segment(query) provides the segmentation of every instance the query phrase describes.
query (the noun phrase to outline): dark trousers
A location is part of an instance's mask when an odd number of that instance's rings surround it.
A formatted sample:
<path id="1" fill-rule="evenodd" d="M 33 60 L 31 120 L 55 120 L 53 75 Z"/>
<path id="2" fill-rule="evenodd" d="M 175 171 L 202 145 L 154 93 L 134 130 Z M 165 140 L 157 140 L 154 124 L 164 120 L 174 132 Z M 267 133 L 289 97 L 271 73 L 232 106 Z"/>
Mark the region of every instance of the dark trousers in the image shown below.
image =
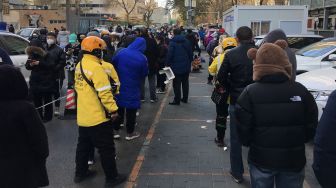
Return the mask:
<path id="1" fill-rule="evenodd" d="M 231 171 L 234 176 L 240 178 L 242 178 L 244 171 L 242 156 L 242 145 L 240 141 L 238 136 L 238 132 L 237 127 L 238 121 L 235 114 L 235 107 L 234 105 L 230 105 L 229 107 L 230 121 L 230 145 L 231 143 L 230 150 L 230 157 Z"/>
<path id="2" fill-rule="evenodd" d="M 150 96 L 150 100 L 156 100 L 157 98 L 155 89 L 157 88 L 155 86 L 156 82 L 155 84 L 156 78 L 155 79 L 156 75 L 156 74 L 149 74 L 147 77 L 143 78 L 142 82 L 141 83 L 141 99 L 144 100 L 145 98 L 145 86 L 146 78 L 148 77 L 149 88 Z"/>
<path id="3" fill-rule="evenodd" d="M 217 112 L 216 121 L 216 126 L 217 136 L 218 140 L 223 140 L 225 136 L 225 133 L 227 125 L 226 126 L 227 122 L 228 110 L 229 105 L 227 104 L 222 104 L 218 105 L 217 103 L 216 108 L 216 114 Z"/>
<path id="4" fill-rule="evenodd" d="M 119 107 L 118 112 L 119 116 L 120 116 L 116 123 L 114 123 L 114 128 L 116 131 L 120 130 L 120 124 L 123 124 L 125 119 L 124 118 L 126 115 L 126 124 L 127 134 L 131 134 L 133 133 L 135 129 L 136 117 L 137 109 L 130 109 Z"/>
<path id="5" fill-rule="evenodd" d="M 57 79 L 55 83 L 56 92 L 54 94 L 54 98 L 55 100 L 59 98 L 60 98 L 60 91 L 63 86 L 63 79 Z M 60 100 L 56 100 L 58 101 L 55 101 L 55 107 L 60 107 Z"/>
<path id="6" fill-rule="evenodd" d="M 185 73 L 187 74 L 175 74 L 175 79 L 173 81 L 173 87 L 175 96 L 174 98 L 174 102 L 179 103 L 180 103 L 181 97 L 181 85 L 182 87 L 183 93 L 183 97 L 182 99 L 186 101 L 188 100 L 189 88 L 189 73 Z"/>
<path id="7" fill-rule="evenodd" d="M 51 102 L 52 101 L 52 97 L 53 93 L 45 92 L 33 92 L 32 95 L 34 104 L 36 108 L 39 108 L 38 111 L 39 114 L 42 120 L 44 120 L 48 121 L 52 120 L 53 114 L 53 104 L 50 104 L 44 107 L 40 108 L 38 107 L 40 107 L 46 104 Z"/>
<path id="8" fill-rule="evenodd" d="M 75 171 L 76 176 L 83 176 L 87 173 L 88 167 L 88 163 L 90 152 L 92 149 L 92 145 L 97 148 L 100 155 L 102 165 L 105 175 L 107 179 L 115 177 L 118 175 L 115 158 L 115 149 L 113 137 L 113 126 L 109 122 L 105 122 L 96 126 L 90 127 L 79 127 L 78 131 L 79 131 L 78 141 L 77 145 L 76 154 L 76 173 Z"/>
<path id="9" fill-rule="evenodd" d="M 161 91 L 165 91 L 166 87 L 166 84 L 164 83 L 166 79 L 166 75 L 165 74 L 161 74 L 157 73 L 157 89 L 158 87 Z"/>

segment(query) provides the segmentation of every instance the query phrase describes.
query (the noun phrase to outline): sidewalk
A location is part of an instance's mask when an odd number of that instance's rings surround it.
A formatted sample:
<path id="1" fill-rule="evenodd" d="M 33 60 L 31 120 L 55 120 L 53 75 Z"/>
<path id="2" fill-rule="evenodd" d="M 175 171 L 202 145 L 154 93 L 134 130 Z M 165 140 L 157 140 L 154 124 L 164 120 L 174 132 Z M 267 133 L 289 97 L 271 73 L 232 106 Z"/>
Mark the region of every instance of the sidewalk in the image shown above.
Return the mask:
<path id="1" fill-rule="evenodd" d="M 250 187 L 249 175 L 246 162 L 247 152 L 247 148 L 243 148 L 243 157 L 245 170 L 244 177 L 245 181 L 241 184 L 237 184 L 232 181 L 229 173 L 230 169 L 229 150 L 225 151 L 214 144 L 214 139 L 216 134 L 215 127 L 215 107 L 210 98 L 212 86 L 206 84 L 207 73 L 207 69 L 203 69 L 201 73 L 191 73 L 190 78 L 190 98 L 188 104 L 181 103 L 181 106 L 171 106 L 167 103 L 172 100 L 173 94 L 172 90 L 164 97 L 139 155 L 131 173 L 129 181 L 125 187 L 128 188 L 136 187 L 143 188 L 240 188 L 246 188 Z M 317 188 L 319 187 L 311 168 L 312 152 L 312 146 L 307 146 L 307 155 L 306 180 L 303 188 Z M 225 142 L 229 144 L 229 125 L 225 136 Z"/>

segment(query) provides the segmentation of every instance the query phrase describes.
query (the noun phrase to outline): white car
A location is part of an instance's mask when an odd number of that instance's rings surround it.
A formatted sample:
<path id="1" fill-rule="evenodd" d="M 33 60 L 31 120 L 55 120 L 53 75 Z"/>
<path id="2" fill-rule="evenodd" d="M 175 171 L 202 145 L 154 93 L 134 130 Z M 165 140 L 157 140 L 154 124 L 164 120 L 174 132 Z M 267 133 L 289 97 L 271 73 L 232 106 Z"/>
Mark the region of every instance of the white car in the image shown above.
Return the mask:
<path id="1" fill-rule="evenodd" d="M 17 35 L 19 35 L 24 38 L 27 39 L 28 39 L 35 33 L 39 35 L 40 33 L 41 28 L 24 28 L 17 32 Z"/>
<path id="2" fill-rule="evenodd" d="M 336 41 L 322 41 L 310 45 L 296 52 L 297 68 L 297 74 L 301 74 L 301 73 L 317 69 L 325 68 L 335 66 L 336 64 Z"/>
<path id="3" fill-rule="evenodd" d="M 312 71 L 301 74 L 296 77 L 296 81 L 302 84 L 311 92 L 315 99 L 319 110 L 319 118 L 321 117 L 322 113 L 328 99 L 328 98 L 332 91 L 336 90 L 336 66 L 333 67 L 325 68 Z"/>
<path id="4" fill-rule="evenodd" d="M 27 48 L 29 44 L 28 40 L 18 35 L 13 34 L 8 32 L 0 32 L 0 48 L 4 49 L 9 55 L 15 67 L 21 68 L 20 69 L 24 76 L 27 82 L 29 81 L 30 73 L 30 71 L 26 70 L 25 66 L 26 60 L 27 62 L 28 57 L 25 53 L 25 49 Z"/>

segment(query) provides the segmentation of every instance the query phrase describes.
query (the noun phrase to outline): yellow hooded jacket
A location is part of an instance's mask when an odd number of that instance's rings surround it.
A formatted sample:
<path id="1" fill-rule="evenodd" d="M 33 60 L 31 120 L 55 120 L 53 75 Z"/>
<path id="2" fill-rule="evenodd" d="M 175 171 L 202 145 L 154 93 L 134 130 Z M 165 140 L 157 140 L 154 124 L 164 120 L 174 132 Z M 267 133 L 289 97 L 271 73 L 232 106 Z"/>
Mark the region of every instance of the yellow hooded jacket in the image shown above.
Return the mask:
<path id="1" fill-rule="evenodd" d="M 224 53 L 222 54 L 221 54 L 214 58 L 213 62 L 211 64 L 208 68 L 209 74 L 213 76 L 216 76 L 217 75 L 221 65 L 224 59 L 225 53 Z"/>
<path id="2" fill-rule="evenodd" d="M 101 63 L 103 67 L 104 70 L 110 78 L 112 78 L 117 86 L 117 89 L 115 94 L 119 94 L 120 88 L 120 83 L 118 75 L 113 65 L 112 64 L 102 60 Z"/>
<path id="3" fill-rule="evenodd" d="M 75 89 L 77 93 L 77 122 L 79 126 L 86 127 L 90 127 L 98 125 L 105 122 L 110 121 L 106 116 L 105 110 L 110 113 L 117 112 L 118 108 L 112 94 L 110 82 L 107 75 L 104 70 L 99 59 L 93 55 L 85 54 L 84 55 L 81 62 L 82 64 L 83 71 L 88 80 L 92 81 L 94 85 L 93 89 L 84 79 L 81 73 L 80 67 L 80 63 L 76 66 L 75 77 Z"/>

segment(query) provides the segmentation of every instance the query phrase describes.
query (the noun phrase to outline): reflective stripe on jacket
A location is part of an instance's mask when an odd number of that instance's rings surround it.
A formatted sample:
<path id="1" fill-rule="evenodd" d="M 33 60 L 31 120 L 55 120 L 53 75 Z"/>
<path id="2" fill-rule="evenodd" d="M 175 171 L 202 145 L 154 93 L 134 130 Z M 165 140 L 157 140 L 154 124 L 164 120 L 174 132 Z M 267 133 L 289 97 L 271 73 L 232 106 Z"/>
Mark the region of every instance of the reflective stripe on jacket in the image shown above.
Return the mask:
<path id="1" fill-rule="evenodd" d="M 100 59 L 88 54 L 84 54 L 82 61 L 81 61 L 84 74 L 89 80 L 93 82 L 94 88 L 91 87 L 84 79 L 81 73 L 80 67 L 80 63 L 78 63 L 75 73 L 75 89 L 77 93 L 77 122 L 79 126 L 88 127 L 94 126 L 110 120 L 106 116 L 106 111 L 110 113 L 118 110 L 118 108 L 112 94 L 110 82 L 108 76 L 105 72 L 103 67 L 100 63 Z"/>
<path id="2" fill-rule="evenodd" d="M 113 65 L 112 64 L 105 61 L 101 61 L 102 65 L 104 70 L 110 78 L 112 78 L 115 83 L 115 84 L 117 87 L 116 93 L 114 94 L 119 94 L 120 88 L 120 83 L 118 75 Z"/>

